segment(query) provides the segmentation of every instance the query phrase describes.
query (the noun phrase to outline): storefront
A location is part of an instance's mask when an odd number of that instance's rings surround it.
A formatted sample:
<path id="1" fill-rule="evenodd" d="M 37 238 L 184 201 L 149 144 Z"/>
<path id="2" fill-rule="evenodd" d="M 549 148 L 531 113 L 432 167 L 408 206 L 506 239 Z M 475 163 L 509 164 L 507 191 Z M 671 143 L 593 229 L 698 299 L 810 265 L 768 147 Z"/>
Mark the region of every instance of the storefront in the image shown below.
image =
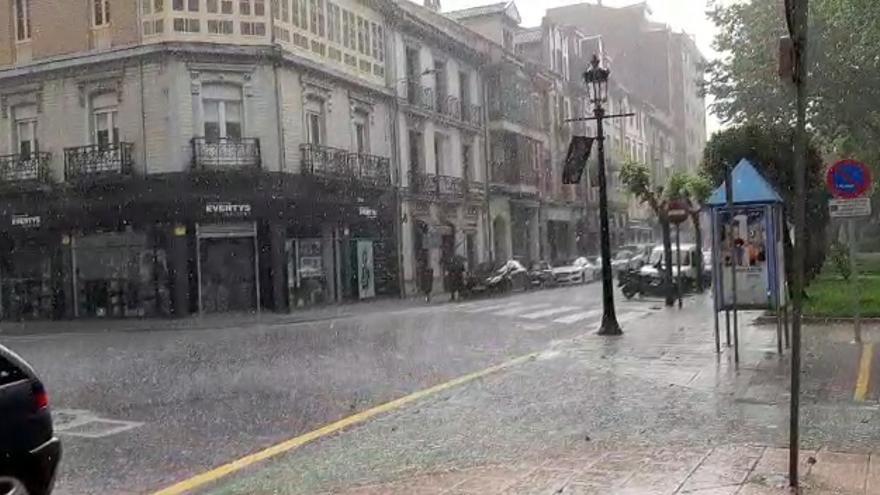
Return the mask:
<path id="1" fill-rule="evenodd" d="M 225 217 L 225 221 L 221 220 L 211 223 L 198 223 L 195 227 L 198 307 L 200 313 L 249 312 L 260 311 L 260 286 L 257 229 L 257 222 L 241 218 L 250 216 L 252 205 L 245 203 L 206 203 L 206 213 Z"/>

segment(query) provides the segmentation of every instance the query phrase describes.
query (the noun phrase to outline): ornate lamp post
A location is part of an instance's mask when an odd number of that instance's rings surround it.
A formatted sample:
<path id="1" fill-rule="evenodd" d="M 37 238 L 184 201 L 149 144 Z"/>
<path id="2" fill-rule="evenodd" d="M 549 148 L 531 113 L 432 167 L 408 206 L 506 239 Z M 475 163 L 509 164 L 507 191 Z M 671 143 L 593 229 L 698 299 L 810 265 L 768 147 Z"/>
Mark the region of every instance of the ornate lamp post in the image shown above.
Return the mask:
<path id="1" fill-rule="evenodd" d="M 610 70 L 600 66 L 599 56 L 594 55 L 591 61 L 590 66 L 584 73 L 584 79 L 589 93 L 589 97 L 594 106 L 594 117 L 597 123 L 598 159 L 599 200 L 600 218 L 600 243 L 602 266 L 603 298 L 603 317 L 599 331 L 599 335 L 615 336 L 623 333 L 616 317 L 614 302 L 610 239 L 604 143 L 605 138 L 603 122 L 606 117 L 603 105 L 607 100 L 608 82 Z"/>

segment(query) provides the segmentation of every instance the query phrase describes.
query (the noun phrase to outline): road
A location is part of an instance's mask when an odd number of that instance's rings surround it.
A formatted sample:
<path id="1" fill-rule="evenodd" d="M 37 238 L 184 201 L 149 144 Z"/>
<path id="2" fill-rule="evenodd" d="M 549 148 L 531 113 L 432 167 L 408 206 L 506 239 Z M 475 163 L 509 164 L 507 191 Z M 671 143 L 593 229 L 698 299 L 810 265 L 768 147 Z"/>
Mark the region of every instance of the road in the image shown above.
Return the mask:
<path id="1" fill-rule="evenodd" d="M 600 317 L 600 284 L 589 284 L 459 304 L 424 305 L 403 303 L 395 310 L 306 323 L 249 325 L 240 327 L 59 334 L 6 337 L 2 342 L 32 362 L 48 385 L 65 451 L 57 488 L 59 494 L 146 493 L 351 414 L 526 353 L 543 350 L 557 342 L 593 331 Z M 641 317 L 659 306 L 654 302 L 619 303 L 621 319 Z"/>

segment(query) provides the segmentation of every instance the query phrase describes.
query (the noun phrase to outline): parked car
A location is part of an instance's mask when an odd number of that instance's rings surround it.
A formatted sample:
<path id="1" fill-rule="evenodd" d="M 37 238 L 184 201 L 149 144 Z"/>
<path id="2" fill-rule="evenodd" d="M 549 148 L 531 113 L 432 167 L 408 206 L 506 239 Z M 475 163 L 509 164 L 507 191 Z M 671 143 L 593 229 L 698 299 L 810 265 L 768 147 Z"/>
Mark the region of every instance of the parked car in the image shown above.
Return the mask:
<path id="1" fill-rule="evenodd" d="M 0 494 L 46 495 L 51 493 L 61 452 L 61 443 L 54 435 L 47 391 L 30 365 L 10 350 L 0 345 L 0 483 Z"/>
<path id="2" fill-rule="evenodd" d="M 647 264 L 650 259 L 651 254 L 657 245 L 654 244 L 642 244 L 633 246 L 633 249 L 626 249 L 634 253 L 632 257 L 629 260 L 627 268 L 631 270 L 637 270 L 646 264 Z"/>
<path id="3" fill-rule="evenodd" d="M 556 283 L 563 284 L 580 283 L 584 283 L 595 280 L 596 268 L 588 261 L 586 257 L 580 257 L 570 261 L 558 262 L 552 269 Z"/>
<path id="4" fill-rule="evenodd" d="M 529 271 L 529 280 L 532 288 L 539 288 L 551 286 L 556 284 L 553 268 L 549 262 L 544 261 L 533 262 Z"/>
<path id="5" fill-rule="evenodd" d="M 629 250 L 620 250 L 615 253 L 611 261 L 612 272 L 616 274 L 629 268 L 630 261 L 634 256 L 634 252 Z"/>
<path id="6" fill-rule="evenodd" d="M 681 244 L 681 277 L 686 288 L 692 286 L 696 279 L 696 264 L 698 261 L 696 246 L 692 244 Z M 639 273 L 645 276 L 662 278 L 661 271 L 665 263 L 663 246 L 658 246 L 654 248 L 648 263 L 639 270 Z M 678 253 L 673 245 L 672 256 L 672 270 L 674 279 L 678 277 Z"/>
<path id="7" fill-rule="evenodd" d="M 493 294 L 509 292 L 513 290 L 522 290 L 528 288 L 530 284 L 528 271 L 519 261 L 513 260 L 502 262 L 486 262 L 479 265 L 470 273 L 466 280 L 465 287 L 465 293 L 469 296 L 484 294 Z"/>

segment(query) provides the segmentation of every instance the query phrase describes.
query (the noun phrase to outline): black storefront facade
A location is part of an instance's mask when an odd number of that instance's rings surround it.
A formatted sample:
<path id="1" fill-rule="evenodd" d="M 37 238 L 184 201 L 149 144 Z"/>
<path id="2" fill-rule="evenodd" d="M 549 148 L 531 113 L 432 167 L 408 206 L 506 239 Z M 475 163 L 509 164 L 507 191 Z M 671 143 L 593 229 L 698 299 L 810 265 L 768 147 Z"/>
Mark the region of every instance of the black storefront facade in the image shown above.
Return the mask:
<path id="1" fill-rule="evenodd" d="M 8 188 L 0 192 L 0 318 L 7 320 L 81 318 L 179 317 L 197 313 L 247 312 L 269 310 L 283 312 L 309 306 L 398 294 L 396 203 L 390 177 L 368 182 L 342 176 L 296 175 L 258 170 L 151 175 L 146 177 L 113 175 L 64 184 Z"/>

